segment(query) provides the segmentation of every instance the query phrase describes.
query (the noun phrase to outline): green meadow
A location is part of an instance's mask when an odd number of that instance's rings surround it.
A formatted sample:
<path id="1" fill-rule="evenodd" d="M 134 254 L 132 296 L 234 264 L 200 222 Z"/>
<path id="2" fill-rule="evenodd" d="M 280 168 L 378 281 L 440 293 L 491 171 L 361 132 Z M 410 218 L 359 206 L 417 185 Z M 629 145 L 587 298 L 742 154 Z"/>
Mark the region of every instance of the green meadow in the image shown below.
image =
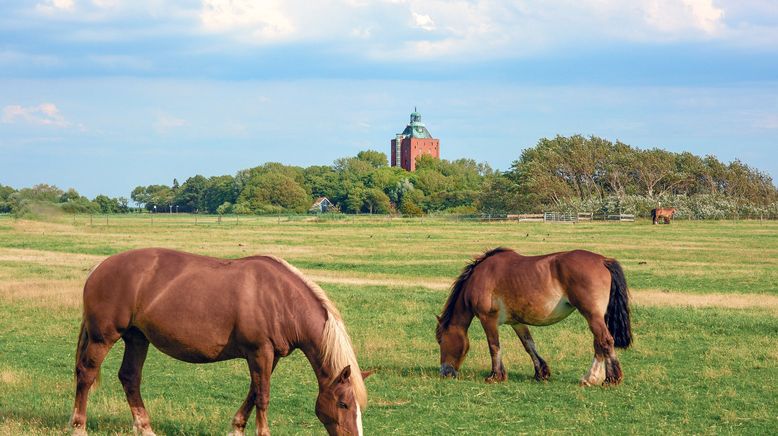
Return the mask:
<path id="1" fill-rule="evenodd" d="M 770 434 L 778 424 L 778 221 L 676 221 L 671 225 L 652 226 L 650 222 L 558 224 L 460 221 L 443 217 L 407 219 L 363 216 L 321 220 L 314 217 L 200 217 L 160 214 L 156 216 L 60 217 L 42 222 L 0 217 L 0 434 L 65 434 L 72 409 L 74 356 L 80 316 L 80 291 L 89 269 L 107 256 L 132 248 L 158 246 L 227 258 L 267 253 L 283 257 L 321 285 L 342 312 L 363 369 L 377 370 L 367 381 L 369 405 L 363 416 L 366 435 L 469 434 L 498 435 L 568 433 L 669 434 Z M 528 255 L 582 248 L 616 258 L 622 263 L 632 292 L 634 347 L 618 351 L 625 375 L 622 386 L 606 388 L 582 388 L 576 383 L 592 361 L 592 338 L 582 317 L 576 313 L 556 325 L 531 329 L 541 355 L 548 361 L 553 375 L 547 383 L 534 382 L 531 362 L 510 327 L 500 329 L 508 382 L 489 386 L 482 381 L 489 371 L 488 349 L 480 325 L 470 327 L 471 351 L 457 380 L 441 380 L 438 376 L 438 349 L 434 338 L 435 318 L 447 296 L 448 286 L 470 257 L 497 246 L 506 246 Z M 177 361 L 151 348 L 145 367 L 142 392 L 157 434 L 227 434 L 232 417 L 248 391 L 248 370 L 243 360 L 197 366 Z M 317 381 L 305 358 L 298 352 L 280 361 L 271 382 L 270 425 L 273 434 L 325 434 L 314 413 Z M 131 434 L 131 416 L 116 374 L 124 351 L 120 340 L 103 363 L 101 386 L 90 395 L 88 422 L 89 434 Z"/>

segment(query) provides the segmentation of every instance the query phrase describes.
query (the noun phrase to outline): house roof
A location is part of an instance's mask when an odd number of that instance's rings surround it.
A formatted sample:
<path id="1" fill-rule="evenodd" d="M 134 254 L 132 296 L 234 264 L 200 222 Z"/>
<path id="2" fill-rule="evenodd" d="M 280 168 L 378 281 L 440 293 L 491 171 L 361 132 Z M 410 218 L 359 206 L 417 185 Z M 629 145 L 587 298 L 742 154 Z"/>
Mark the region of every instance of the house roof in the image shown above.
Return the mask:
<path id="1" fill-rule="evenodd" d="M 432 136 L 424 124 L 421 120 L 421 114 L 415 111 L 410 115 L 410 122 L 401 134 L 405 137 L 410 137 L 414 138 L 427 139 L 432 138 Z"/>
<path id="2" fill-rule="evenodd" d="M 329 204 L 332 204 L 328 198 L 324 197 L 318 197 L 314 202 L 311 207 L 316 207 L 325 202 Z"/>

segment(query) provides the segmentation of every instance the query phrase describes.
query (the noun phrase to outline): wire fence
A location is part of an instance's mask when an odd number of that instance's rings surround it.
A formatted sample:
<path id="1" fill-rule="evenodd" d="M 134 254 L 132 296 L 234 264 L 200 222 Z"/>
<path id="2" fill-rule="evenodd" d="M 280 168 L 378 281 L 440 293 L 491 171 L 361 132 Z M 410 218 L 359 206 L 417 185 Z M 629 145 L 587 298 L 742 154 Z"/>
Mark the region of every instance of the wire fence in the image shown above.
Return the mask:
<path id="1" fill-rule="evenodd" d="M 651 222 L 650 218 L 638 217 L 633 214 L 601 214 L 589 212 L 550 212 L 527 214 L 453 214 L 439 213 L 417 216 L 405 216 L 397 214 L 348 214 L 338 213 L 304 214 L 248 215 L 216 215 L 181 213 L 168 213 L 89 214 L 61 214 L 36 218 L 45 221 L 67 223 L 77 226 L 161 226 L 217 226 L 262 225 L 298 223 L 339 223 L 344 224 L 353 223 L 430 222 L 430 223 L 448 221 L 452 222 L 509 223 L 544 223 L 561 224 L 599 222 L 612 223 Z M 725 220 L 775 220 L 775 217 L 763 216 L 748 216 L 738 215 Z M 0 214 L 0 222 L 17 220 L 10 214 Z M 689 216 L 680 218 L 676 217 L 673 221 L 689 221 Z"/>

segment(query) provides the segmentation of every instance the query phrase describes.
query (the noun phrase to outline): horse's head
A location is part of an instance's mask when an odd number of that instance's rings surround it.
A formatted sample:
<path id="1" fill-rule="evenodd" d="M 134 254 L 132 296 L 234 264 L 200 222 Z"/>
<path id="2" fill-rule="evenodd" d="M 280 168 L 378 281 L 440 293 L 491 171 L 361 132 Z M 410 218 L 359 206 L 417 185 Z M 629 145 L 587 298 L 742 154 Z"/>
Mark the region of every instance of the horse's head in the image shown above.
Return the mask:
<path id="1" fill-rule="evenodd" d="M 439 317 L 436 332 L 436 338 L 440 348 L 440 373 L 441 377 L 456 377 L 461 366 L 469 349 L 469 341 L 466 330 L 463 327 L 449 324 L 444 327 Z"/>
<path id="2" fill-rule="evenodd" d="M 336 378 L 325 388 L 319 393 L 316 404 L 316 414 L 327 430 L 330 435 L 357 435 L 362 436 L 362 430 L 361 411 L 353 391 L 351 379 L 351 366 L 346 366 Z M 364 379 L 372 373 L 362 373 Z"/>

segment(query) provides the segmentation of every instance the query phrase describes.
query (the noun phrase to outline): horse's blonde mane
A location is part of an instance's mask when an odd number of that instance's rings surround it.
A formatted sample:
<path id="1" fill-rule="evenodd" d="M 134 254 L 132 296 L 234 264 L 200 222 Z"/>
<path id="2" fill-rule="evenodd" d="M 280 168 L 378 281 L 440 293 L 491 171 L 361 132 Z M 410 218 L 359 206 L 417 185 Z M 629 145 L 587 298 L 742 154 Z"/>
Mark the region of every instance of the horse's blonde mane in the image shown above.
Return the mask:
<path id="1" fill-rule="evenodd" d="M 327 313 L 327 318 L 322 335 L 321 346 L 321 358 L 333 370 L 331 377 L 336 377 L 345 366 L 351 365 L 351 381 L 356 400 L 363 410 L 367 408 L 367 394 L 364 382 L 350 338 L 347 332 L 340 313 L 321 287 L 306 277 L 295 267 L 279 257 L 267 256 L 282 265 L 302 280 L 306 286 L 320 303 Z"/>

